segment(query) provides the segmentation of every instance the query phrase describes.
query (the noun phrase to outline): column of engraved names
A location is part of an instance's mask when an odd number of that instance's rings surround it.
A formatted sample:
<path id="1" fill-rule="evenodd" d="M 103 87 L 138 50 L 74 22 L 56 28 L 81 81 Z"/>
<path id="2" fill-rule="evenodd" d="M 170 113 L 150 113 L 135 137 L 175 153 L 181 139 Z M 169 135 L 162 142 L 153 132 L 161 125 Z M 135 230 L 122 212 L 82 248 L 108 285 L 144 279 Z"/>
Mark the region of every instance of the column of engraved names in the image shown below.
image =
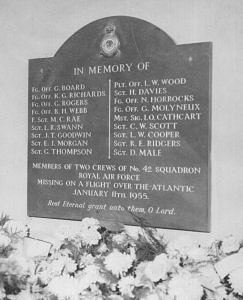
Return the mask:
<path id="1" fill-rule="evenodd" d="M 113 155 L 120 156 L 157 157 L 163 156 L 165 151 L 183 147 L 181 130 L 184 124 L 189 123 L 195 125 L 199 124 L 202 114 L 200 106 L 194 94 L 188 93 L 186 88 L 188 83 L 186 78 L 182 77 L 180 78 L 163 78 L 139 81 L 117 82 L 113 82 L 114 112 L 113 119 L 114 123 L 113 132 Z"/>
<path id="2" fill-rule="evenodd" d="M 51 87 L 42 87 L 40 88 L 32 87 L 31 100 L 31 130 L 30 153 L 33 155 L 53 155 L 57 156 L 61 155 L 72 156 L 90 156 L 93 152 L 91 141 L 93 134 L 89 127 L 84 121 L 88 113 L 88 105 L 90 101 L 95 101 L 99 98 L 106 95 L 104 91 L 91 91 L 87 89 L 84 84 L 62 84 Z"/>

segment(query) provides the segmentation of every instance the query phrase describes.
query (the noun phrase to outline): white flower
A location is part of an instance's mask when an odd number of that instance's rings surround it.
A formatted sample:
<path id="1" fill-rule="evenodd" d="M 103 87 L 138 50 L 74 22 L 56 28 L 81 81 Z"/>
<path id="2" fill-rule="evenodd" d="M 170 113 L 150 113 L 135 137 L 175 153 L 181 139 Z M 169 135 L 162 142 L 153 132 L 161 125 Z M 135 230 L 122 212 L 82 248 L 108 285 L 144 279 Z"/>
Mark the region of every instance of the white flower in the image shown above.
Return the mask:
<path id="1" fill-rule="evenodd" d="M 68 257 L 67 256 L 65 263 L 65 271 L 68 273 L 74 273 L 76 271 L 77 267 L 77 266 L 76 262 L 72 259 Z"/>
<path id="2" fill-rule="evenodd" d="M 168 285 L 169 289 L 169 295 L 177 300 L 200 300 L 203 294 L 203 289 L 199 281 L 195 278 L 189 273 L 185 272 L 183 272 L 178 275 L 172 278 Z"/>
<path id="3" fill-rule="evenodd" d="M 77 300 L 79 299 L 80 289 L 80 285 L 79 280 L 66 274 L 61 276 L 55 277 L 50 281 L 47 287 L 47 290 L 51 293 L 58 297 L 59 300 L 67 300 L 65 299 L 73 300 Z"/>
<path id="4" fill-rule="evenodd" d="M 114 249 L 113 252 L 108 255 L 105 259 L 104 263 L 107 269 L 111 271 L 113 274 L 117 276 L 122 275 L 122 273 L 127 271 L 132 265 L 134 258 L 133 256 L 126 254 L 124 254 L 120 252 L 116 249 Z"/>
<path id="5" fill-rule="evenodd" d="M 81 221 L 80 230 L 78 234 L 78 235 L 81 240 L 82 243 L 89 245 L 96 245 L 98 244 L 101 237 L 100 233 L 97 231 L 100 227 L 99 222 L 97 219 L 91 218 L 85 218 Z"/>
<path id="6" fill-rule="evenodd" d="M 18 253 L 12 252 L 8 259 L 9 261 L 13 260 L 12 261 L 17 263 L 18 267 L 21 271 L 22 273 L 26 273 L 27 272 L 33 267 L 32 261 L 28 261 L 24 256 Z"/>
<path id="7" fill-rule="evenodd" d="M 98 220 L 93 218 L 84 218 L 81 222 L 81 231 L 89 230 L 92 229 L 96 230 L 100 228 L 100 225 Z"/>
<path id="8" fill-rule="evenodd" d="M 11 220 L 7 221 L 4 225 L 3 228 L 8 229 L 6 230 L 10 233 L 16 233 L 20 235 L 21 236 L 26 236 L 27 231 L 27 227 L 21 223 L 17 222 L 13 220 Z"/>
<path id="9" fill-rule="evenodd" d="M 11 242 L 11 240 L 8 236 L 3 233 L 0 232 L 0 247 L 4 247 L 4 248 L 8 246 Z"/>
<path id="10" fill-rule="evenodd" d="M 238 294 L 243 296 L 243 268 L 240 268 L 230 273 L 230 278 L 229 278 L 231 285 L 234 290 L 235 293 L 239 293 Z"/>
<path id="11" fill-rule="evenodd" d="M 221 248 L 224 253 L 227 254 L 231 253 L 236 252 L 240 249 L 240 244 L 238 240 L 232 235 L 230 235 L 226 237 L 222 240 L 222 243 Z"/>
<path id="12" fill-rule="evenodd" d="M 80 233 L 80 236 L 83 243 L 89 245 L 96 245 L 98 244 L 100 239 L 101 239 L 101 236 L 99 232 L 95 229 L 88 229 L 90 230 L 86 230 Z"/>
<path id="13" fill-rule="evenodd" d="M 162 280 L 166 280 L 168 276 L 168 274 L 171 270 L 172 269 L 172 265 L 171 261 L 167 258 L 166 254 L 162 253 L 163 254 L 157 255 L 153 261 L 143 262 L 139 265 L 136 271 L 137 277 L 140 282 L 141 279 L 144 275 L 149 279 L 154 282 L 156 282 L 162 279 Z"/>
<path id="14" fill-rule="evenodd" d="M 123 233 L 115 234 L 112 238 L 113 242 L 118 243 L 116 244 L 121 244 L 126 242 L 128 237 L 126 233 L 125 232 L 121 232 Z"/>
<path id="15" fill-rule="evenodd" d="M 100 283 L 105 283 L 105 279 L 101 276 L 99 267 L 95 265 L 88 265 L 84 270 L 79 272 L 76 277 L 79 281 L 80 285 L 80 290 L 83 291 L 88 288 L 92 287 L 92 284 L 99 282 Z"/>
<path id="16" fill-rule="evenodd" d="M 128 277 L 123 277 L 119 280 L 118 285 L 118 287 L 122 295 L 128 296 L 132 298 L 135 296 L 132 293 L 133 290 L 135 286 L 136 281 L 134 277 L 130 276 L 126 276 Z"/>

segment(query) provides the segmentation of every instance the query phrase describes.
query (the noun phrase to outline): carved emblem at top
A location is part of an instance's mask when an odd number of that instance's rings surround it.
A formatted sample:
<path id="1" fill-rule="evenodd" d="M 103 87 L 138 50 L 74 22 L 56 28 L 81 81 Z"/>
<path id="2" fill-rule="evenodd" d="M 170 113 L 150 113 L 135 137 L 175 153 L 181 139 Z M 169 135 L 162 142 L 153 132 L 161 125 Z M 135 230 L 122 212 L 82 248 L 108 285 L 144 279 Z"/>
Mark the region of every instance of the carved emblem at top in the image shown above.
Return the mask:
<path id="1" fill-rule="evenodd" d="M 116 30 L 116 28 L 114 24 L 107 24 L 105 28 L 104 29 L 104 36 L 101 42 L 100 46 L 101 50 L 101 54 L 106 57 L 112 57 L 118 54 L 119 52 L 119 47 L 120 43 L 118 38 L 115 32 Z"/>

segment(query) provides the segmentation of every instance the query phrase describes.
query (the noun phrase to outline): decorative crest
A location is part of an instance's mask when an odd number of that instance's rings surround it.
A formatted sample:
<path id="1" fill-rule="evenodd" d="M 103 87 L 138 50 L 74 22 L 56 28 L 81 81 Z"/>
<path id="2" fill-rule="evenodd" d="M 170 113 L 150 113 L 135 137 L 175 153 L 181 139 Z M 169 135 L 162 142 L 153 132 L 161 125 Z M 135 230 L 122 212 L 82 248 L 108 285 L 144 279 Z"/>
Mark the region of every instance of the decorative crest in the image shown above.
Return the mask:
<path id="1" fill-rule="evenodd" d="M 119 47 L 120 43 L 118 38 L 115 32 L 116 30 L 116 28 L 114 24 L 110 23 L 109 24 L 108 23 L 104 29 L 104 32 L 105 34 L 101 42 L 100 46 L 101 50 L 101 54 L 106 57 L 112 57 L 118 54 L 119 52 Z"/>

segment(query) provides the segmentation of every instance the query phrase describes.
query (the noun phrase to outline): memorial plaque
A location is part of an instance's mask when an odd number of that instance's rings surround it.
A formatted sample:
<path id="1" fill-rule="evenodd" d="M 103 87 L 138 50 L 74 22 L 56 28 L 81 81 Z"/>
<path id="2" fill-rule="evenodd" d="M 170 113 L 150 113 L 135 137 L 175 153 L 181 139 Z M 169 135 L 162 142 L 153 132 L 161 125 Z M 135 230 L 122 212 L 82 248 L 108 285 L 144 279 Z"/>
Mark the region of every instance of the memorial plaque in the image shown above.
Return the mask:
<path id="1" fill-rule="evenodd" d="M 28 155 L 28 216 L 79 220 L 85 217 L 93 217 L 107 221 L 116 221 L 131 225 L 137 225 L 137 217 L 155 227 L 201 231 L 210 231 L 210 194 L 211 76 L 211 68 L 212 46 L 210 42 L 178 45 L 164 32 L 155 26 L 142 20 L 130 17 L 119 16 L 98 20 L 84 27 L 67 40 L 52 58 L 30 59 L 29 64 L 29 132 Z"/>

